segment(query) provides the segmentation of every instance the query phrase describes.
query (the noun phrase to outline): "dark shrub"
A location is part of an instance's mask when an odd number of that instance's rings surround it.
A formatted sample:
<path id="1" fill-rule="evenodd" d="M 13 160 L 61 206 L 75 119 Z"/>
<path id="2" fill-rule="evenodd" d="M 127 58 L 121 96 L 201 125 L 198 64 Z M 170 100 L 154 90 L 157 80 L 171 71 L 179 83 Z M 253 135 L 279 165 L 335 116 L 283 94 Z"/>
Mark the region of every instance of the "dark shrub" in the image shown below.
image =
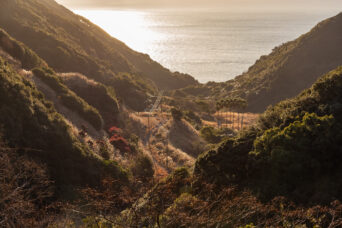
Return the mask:
<path id="1" fill-rule="evenodd" d="M 171 110 L 171 114 L 174 120 L 179 121 L 182 119 L 183 115 L 182 111 L 178 110 L 180 109 L 172 108 Z"/>
<path id="2" fill-rule="evenodd" d="M 154 174 L 153 163 L 151 159 L 146 155 L 142 154 L 141 154 L 137 156 L 137 157 L 134 161 L 132 168 L 131 167 L 134 176 L 138 177 L 140 179 L 148 179 L 152 178 Z"/>

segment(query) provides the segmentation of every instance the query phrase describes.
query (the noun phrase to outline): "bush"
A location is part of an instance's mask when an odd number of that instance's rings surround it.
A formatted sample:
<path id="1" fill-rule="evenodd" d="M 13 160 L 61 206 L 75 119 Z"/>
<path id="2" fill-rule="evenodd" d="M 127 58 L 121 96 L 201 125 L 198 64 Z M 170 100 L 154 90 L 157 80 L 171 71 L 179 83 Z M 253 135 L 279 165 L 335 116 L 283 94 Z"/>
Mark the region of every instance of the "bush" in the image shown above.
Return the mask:
<path id="1" fill-rule="evenodd" d="M 339 145 L 342 140 L 341 125 L 336 122 L 333 116 L 326 116 L 320 117 L 313 113 L 311 114 L 307 113 L 302 117 L 295 121 L 288 126 L 282 129 L 276 127 L 265 131 L 263 135 L 257 138 L 254 143 L 255 150 L 250 155 L 255 155 L 256 169 L 260 171 L 259 175 L 265 180 L 263 188 L 265 192 L 269 192 L 273 196 L 274 192 L 285 194 L 290 194 L 297 200 L 303 200 L 305 197 L 314 195 L 317 188 L 322 189 L 318 186 L 311 186 L 314 181 L 318 181 L 322 175 L 332 178 L 338 173 L 336 169 L 339 165 L 342 158 Z M 318 198 L 322 201 L 328 201 L 332 199 L 324 199 L 325 195 L 337 195 L 338 183 L 328 183 L 324 181 L 326 190 Z M 293 192 L 299 185 L 303 186 L 300 193 Z M 268 188 L 272 188 L 272 193 Z"/>
<path id="2" fill-rule="evenodd" d="M 34 68 L 33 71 L 34 75 L 39 78 L 49 86 L 56 92 L 57 96 L 60 96 L 62 103 L 67 107 L 76 112 L 83 118 L 91 124 L 96 130 L 100 130 L 102 128 L 103 120 L 101 116 L 98 111 L 87 103 L 81 98 L 76 95 L 75 93 L 68 89 L 56 75 L 54 75 L 52 70 L 45 68 Z"/>
<path id="3" fill-rule="evenodd" d="M 141 154 L 137 156 L 137 157 L 134 161 L 134 163 L 131 169 L 133 173 L 133 175 L 139 178 L 140 179 L 146 180 L 152 178 L 154 174 L 153 163 L 151 159 L 146 155 L 142 154 Z"/>
<path id="4" fill-rule="evenodd" d="M 130 108 L 136 111 L 143 111 L 147 106 L 146 100 L 148 100 L 148 94 L 155 94 L 156 92 L 155 87 L 151 86 L 153 83 L 139 76 L 126 73 L 124 74 L 118 74 L 105 85 L 109 85 L 114 89 L 116 94 L 118 98 L 120 98 L 122 102 Z"/>
<path id="5" fill-rule="evenodd" d="M 179 121 L 182 119 L 183 115 L 182 111 L 178 110 L 180 109 L 172 108 L 171 110 L 171 114 L 174 120 Z"/>
<path id="6" fill-rule="evenodd" d="M 220 135 L 220 131 L 211 126 L 204 126 L 200 131 L 201 136 L 208 142 L 211 143 L 219 143 L 223 138 L 221 134 Z"/>
<path id="7" fill-rule="evenodd" d="M 126 139 L 121 136 L 117 134 L 114 134 L 114 135 L 110 137 L 109 141 L 115 148 L 120 150 L 121 153 L 131 153 L 131 149 L 129 145 L 129 144 Z"/>
<path id="8" fill-rule="evenodd" d="M 68 88 L 74 92 L 83 99 L 90 105 L 98 110 L 104 120 L 105 124 L 104 128 L 106 129 L 114 125 L 118 125 L 119 115 L 119 107 L 114 90 L 100 83 L 88 79 L 84 76 L 80 74 L 74 73 L 67 73 L 60 75 L 63 81 Z"/>
<path id="9" fill-rule="evenodd" d="M 110 154 L 109 149 L 106 143 L 100 143 L 100 147 L 99 152 L 102 158 L 106 160 L 109 160 L 110 158 Z"/>
<path id="10" fill-rule="evenodd" d="M 342 199 L 342 190 L 341 175 L 342 171 L 340 163 L 342 161 L 341 148 L 342 136 L 341 132 L 342 124 L 342 67 L 327 74 L 317 81 L 311 88 L 304 91 L 295 98 L 281 102 L 275 106 L 268 109 L 260 119 L 258 125 L 243 132 L 235 138 L 231 138 L 223 143 L 216 149 L 201 155 L 196 161 L 195 174 L 198 179 L 210 180 L 225 185 L 234 183 L 244 188 L 248 188 L 255 192 L 264 200 L 269 200 L 276 196 L 284 196 L 298 203 L 309 205 L 314 203 L 325 204 Z"/>

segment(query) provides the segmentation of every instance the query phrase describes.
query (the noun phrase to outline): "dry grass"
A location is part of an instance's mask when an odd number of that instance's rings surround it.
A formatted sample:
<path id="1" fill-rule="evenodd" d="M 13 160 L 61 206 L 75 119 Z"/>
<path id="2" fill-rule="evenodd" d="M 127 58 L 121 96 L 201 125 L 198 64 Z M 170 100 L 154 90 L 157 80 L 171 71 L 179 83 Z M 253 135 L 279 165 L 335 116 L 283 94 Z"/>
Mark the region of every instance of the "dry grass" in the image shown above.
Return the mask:
<path id="1" fill-rule="evenodd" d="M 74 86 L 81 87 L 85 88 L 89 86 L 96 86 L 98 83 L 94 81 L 79 73 L 61 73 L 57 75 L 62 78 L 62 79 L 68 86 L 69 88 L 70 86 L 72 87 Z"/>
<path id="2" fill-rule="evenodd" d="M 240 124 L 238 127 L 238 113 L 235 113 L 222 112 L 218 113 L 215 113 L 214 116 L 216 120 L 220 120 L 221 124 L 221 127 L 231 128 L 235 130 L 240 130 L 241 126 L 240 128 L 241 123 L 242 113 L 241 112 L 239 116 Z M 257 121 L 260 115 L 261 114 L 249 113 L 243 113 L 243 128 L 247 128 L 250 126 L 254 125 Z M 203 120 L 203 124 L 209 126 L 218 127 L 217 121 L 211 121 Z M 234 124 L 233 124 L 232 120 L 234 114 Z"/>
<path id="3" fill-rule="evenodd" d="M 201 139 L 200 138 L 196 130 L 189 124 L 185 123 L 183 127 L 186 128 L 181 131 L 173 126 L 173 122 L 170 115 L 166 113 L 158 113 L 149 116 L 148 113 L 130 113 L 130 118 L 135 122 L 139 123 L 140 129 L 134 129 L 143 141 L 140 144 L 146 154 L 151 157 L 155 167 L 155 178 L 163 177 L 178 167 L 184 166 L 187 167 L 191 167 L 196 159 L 178 145 L 186 144 L 178 138 L 185 133 L 185 140 L 189 140 L 188 136 L 197 142 Z M 174 141 L 170 140 L 170 131 L 172 134 Z M 192 151 L 192 146 L 187 150 Z M 177 145 L 173 144 L 176 140 Z M 173 135 L 180 135 L 177 137 Z"/>
<path id="4" fill-rule="evenodd" d="M 181 121 L 172 121 L 171 127 L 168 136 L 171 143 L 173 145 L 177 148 L 195 157 L 196 157 L 202 152 L 207 149 L 206 148 L 206 144 L 204 140 L 200 137 L 198 132 L 194 129 L 192 125 L 187 122 L 183 120 Z"/>

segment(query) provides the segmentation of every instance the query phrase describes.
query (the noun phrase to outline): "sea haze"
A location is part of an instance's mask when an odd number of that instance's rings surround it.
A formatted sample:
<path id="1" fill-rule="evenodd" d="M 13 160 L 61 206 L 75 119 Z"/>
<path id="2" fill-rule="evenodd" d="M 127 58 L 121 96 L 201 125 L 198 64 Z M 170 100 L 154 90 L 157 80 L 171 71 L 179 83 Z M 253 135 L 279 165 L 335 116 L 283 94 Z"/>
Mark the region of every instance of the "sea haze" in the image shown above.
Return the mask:
<path id="1" fill-rule="evenodd" d="M 215 10 L 206 11 L 202 10 L 85 10 L 74 10 L 75 13 L 82 15 L 101 27 L 114 37 L 124 42 L 134 50 L 149 54 L 152 58 L 171 70 L 190 74 L 201 82 L 216 81 L 225 81 L 231 79 L 245 71 L 262 55 L 268 54 L 276 46 L 296 38 L 302 34 L 307 32 L 320 21 L 334 15 L 328 12 L 321 13 L 313 12 L 309 13 L 295 12 L 235 12 Z"/>

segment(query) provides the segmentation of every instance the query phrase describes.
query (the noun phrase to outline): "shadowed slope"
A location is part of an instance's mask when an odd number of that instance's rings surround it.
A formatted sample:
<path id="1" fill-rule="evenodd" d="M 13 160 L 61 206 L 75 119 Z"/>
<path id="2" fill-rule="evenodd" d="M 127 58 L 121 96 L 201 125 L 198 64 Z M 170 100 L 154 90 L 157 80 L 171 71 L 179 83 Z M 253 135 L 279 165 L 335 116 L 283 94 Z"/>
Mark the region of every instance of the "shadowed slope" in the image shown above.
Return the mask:
<path id="1" fill-rule="evenodd" d="M 101 29 L 86 19 L 73 13 L 52 0 L 0 0 L 0 25 L 5 29 L 15 38 L 23 42 L 31 48 L 46 61 L 55 70 L 59 72 L 79 72 L 104 83 L 115 74 L 119 72 L 125 72 L 141 74 L 145 78 L 153 81 L 159 88 L 166 89 L 173 89 L 196 83 L 194 79 L 188 75 L 173 73 L 166 69 L 146 55 L 134 51 L 129 48 L 123 43 L 111 37 Z"/>

